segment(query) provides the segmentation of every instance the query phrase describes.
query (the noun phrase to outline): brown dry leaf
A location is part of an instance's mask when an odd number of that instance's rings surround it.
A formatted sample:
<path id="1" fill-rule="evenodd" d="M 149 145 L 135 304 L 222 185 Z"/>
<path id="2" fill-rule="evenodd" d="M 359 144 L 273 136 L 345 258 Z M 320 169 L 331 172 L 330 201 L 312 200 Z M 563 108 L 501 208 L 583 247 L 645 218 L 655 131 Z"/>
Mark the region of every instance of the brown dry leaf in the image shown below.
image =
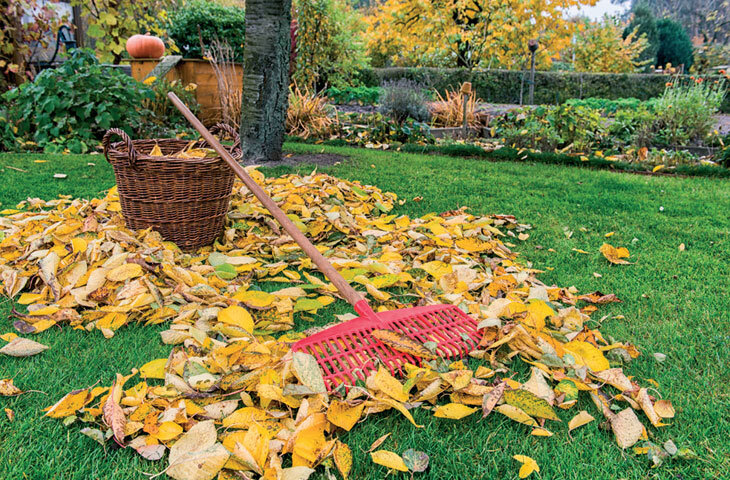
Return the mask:
<path id="1" fill-rule="evenodd" d="M 615 435 L 616 441 L 620 448 L 625 449 L 634 445 L 641 437 L 645 430 L 632 408 L 627 408 L 616 414 L 612 414 L 608 417 L 612 429 Z"/>
<path id="2" fill-rule="evenodd" d="M 482 403 L 482 418 L 486 418 L 491 412 L 497 404 L 501 399 L 507 386 L 506 382 L 502 381 L 488 394 L 484 395 Z"/>
<path id="3" fill-rule="evenodd" d="M 624 247 L 617 248 L 609 244 L 605 243 L 599 249 L 605 258 L 610 262 L 614 264 L 632 264 L 624 259 L 630 256 L 628 249 Z"/>
<path id="4" fill-rule="evenodd" d="M 50 348 L 32 340 L 19 337 L 17 337 L 1 348 L 0 349 L 0 353 L 10 356 L 17 357 L 26 357 L 35 355 Z"/>
<path id="5" fill-rule="evenodd" d="M 634 396 L 633 398 L 640 406 L 651 422 L 653 426 L 657 427 L 665 425 L 661 422 L 661 418 L 655 411 L 654 406 L 651 401 L 649 397 L 648 392 L 646 388 L 641 388 Z"/>
<path id="6" fill-rule="evenodd" d="M 18 395 L 23 393 L 23 391 L 16 387 L 13 382 L 14 382 L 12 378 L 8 379 L 0 379 L 0 396 L 11 396 Z"/>
<path id="7" fill-rule="evenodd" d="M 213 421 L 209 420 L 195 424 L 191 429 L 178 439 L 170 449 L 169 460 L 169 466 L 165 473 L 176 480 L 211 480 L 216 476 L 228 459 L 230 455 L 223 445 L 216 442 L 217 434 Z"/>
<path id="8" fill-rule="evenodd" d="M 673 418 L 675 415 L 675 410 L 670 400 L 659 400 L 654 403 L 654 410 L 660 417 L 665 418 Z"/>
<path id="9" fill-rule="evenodd" d="M 371 332 L 371 335 L 394 350 L 428 360 L 439 358 L 431 352 L 419 342 L 399 332 L 390 330 L 376 329 Z"/>
<path id="10" fill-rule="evenodd" d="M 124 378 L 121 374 L 117 374 L 115 383 L 113 385 L 110 393 L 103 407 L 103 417 L 105 424 L 111 428 L 115 441 L 120 445 L 124 445 L 126 418 L 122 409 L 119 403 L 121 400 Z"/>
<path id="11" fill-rule="evenodd" d="M 107 280 L 118 282 L 122 282 L 142 275 L 143 271 L 141 265 L 134 263 L 125 263 L 107 272 L 106 275 Z"/>

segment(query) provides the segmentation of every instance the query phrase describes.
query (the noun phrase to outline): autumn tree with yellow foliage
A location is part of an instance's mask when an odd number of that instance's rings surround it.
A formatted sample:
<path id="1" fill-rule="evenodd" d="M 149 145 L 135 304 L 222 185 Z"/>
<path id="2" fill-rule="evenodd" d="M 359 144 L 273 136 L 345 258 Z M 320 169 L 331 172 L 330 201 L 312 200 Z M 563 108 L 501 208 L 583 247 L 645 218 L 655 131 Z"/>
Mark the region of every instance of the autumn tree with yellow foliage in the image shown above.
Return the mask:
<path id="1" fill-rule="evenodd" d="M 616 18 L 605 17 L 602 22 L 586 22 L 581 25 L 576 36 L 575 45 L 571 50 L 574 60 L 575 71 L 592 72 L 628 73 L 639 71 L 653 60 L 651 59 L 641 60 L 642 53 L 650 46 L 645 34 L 638 35 L 637 29 L 632 30 L 624 39 L 622 35 L 624 27 Z"/>
<path id="2" fill-rule="evenodd" d="M 538 39 L 540 47 L 537 53 L 537 65 L 542 68 L 548 67 L 554 58 L 570 44 L 576 25 L 566 18 L 565 11 L 570 7 L 595 4 L 597 0 L 387 0 L 365 17 L 368 24 L 367 39 L 373 63 L 378 65 L 485 68 L 489 67 L 522 68 L 528 55 L 527 42 L 533 38 Z"/>

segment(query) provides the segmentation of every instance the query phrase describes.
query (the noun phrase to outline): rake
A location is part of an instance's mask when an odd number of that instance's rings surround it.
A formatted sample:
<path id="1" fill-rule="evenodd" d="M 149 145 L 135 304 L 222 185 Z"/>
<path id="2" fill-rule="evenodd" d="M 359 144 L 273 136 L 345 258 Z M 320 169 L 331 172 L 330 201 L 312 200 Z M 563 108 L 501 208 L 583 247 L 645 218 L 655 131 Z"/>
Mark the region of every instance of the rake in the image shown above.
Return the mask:
<path id="1" fill-rule="evenodd" d="M 371 335 L 375 329 L 396 331 L 422 343 L 433 341 L 436 345 L 435 353 L 440 357 L 453 358 L 465 356 L 476 347 L 481 337 L 476 321 L 454 305 L 432 305 L 375 313 L 361 294 L 355 290 L 292 222 L 276 204 L 246 172 L 174 93 L 170 92 L 168 96 L 177 108 L 209 144 L 223 159 L 257 198 L 337 289 L 340 294 L 351 304 L 360 317 L 342 323 L 325 329 L 293 344 L 291 349 L 308 353 L 314 356 L 323 372 L 327 389 L 332 390 L 342 384 L 353 385 L 358 379 L 363 380 L 382 363 L 394 375 L 401 373 L 405 363 L 420 365 L 422 358 L 395 350 Z"/>

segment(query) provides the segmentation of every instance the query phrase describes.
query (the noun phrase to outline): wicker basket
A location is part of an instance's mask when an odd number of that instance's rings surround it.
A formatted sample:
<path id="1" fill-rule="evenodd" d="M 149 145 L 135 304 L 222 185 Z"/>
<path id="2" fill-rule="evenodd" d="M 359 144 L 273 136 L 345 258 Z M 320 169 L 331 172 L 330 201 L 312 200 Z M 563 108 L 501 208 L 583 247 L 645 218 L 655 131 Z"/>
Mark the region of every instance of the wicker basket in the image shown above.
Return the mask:
<path id="1" fill-rule="evenodd" d="M 171 156 L 185 149 L 189 141 L 176 139 L 157 139 L 131 140 L 123 130 L 112 128 L 103 137 L 104 154 L 114 169 L 122 211 L 128 227 L 137 230 L 151 227 L 156 230 L 167 240 L 174 242 L 183 250 L 190 251 L 213 242 L 222 232 L 228 210 L 235 174 L 220 157 L 187 159 Z M 218 123 L 211 131 L 225 131 L 233 137 L 234 143 L 228 150 L 236 160 L 241 158 L 240 140 L 236 131 L 228 125 Z M 164 156 L 150 156 L 144 152 L 150 152 L 156 143 L 160 148 Z M 113 134 L 122 137 L 122 142 L 109 143 Z M 206 141 L 199 141 L 195 147 L 207 147 Z"/>

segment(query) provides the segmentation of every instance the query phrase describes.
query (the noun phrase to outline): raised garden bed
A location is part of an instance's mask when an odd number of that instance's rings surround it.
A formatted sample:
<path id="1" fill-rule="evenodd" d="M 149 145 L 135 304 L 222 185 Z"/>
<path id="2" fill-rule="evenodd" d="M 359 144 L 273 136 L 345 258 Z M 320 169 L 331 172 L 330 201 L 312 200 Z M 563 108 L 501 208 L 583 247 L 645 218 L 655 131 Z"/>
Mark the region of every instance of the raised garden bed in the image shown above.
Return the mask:
<path id="1" fill-rule="evenodd" d="M 220 92 L 217 79 L 212 66 L 208 61 L 199 59 L 182 59 L 176 65 L 166 76 L 168 81 L 179 80 L 184 84 L 192 83 L 198 86 L 195 91 L 196 99 L 200 105 L 202 120 L 206 123 L 215 123 L 221 120 L 220 101 Z M 143 81 L 146 76 L 156 67 L 160 60 L 156 59 L 129 59 L 132 77 L 139 81 Z M 237 75 L 235 88 L 241 89 L 243 73 L 242 64 L 235 65 Z"/>

